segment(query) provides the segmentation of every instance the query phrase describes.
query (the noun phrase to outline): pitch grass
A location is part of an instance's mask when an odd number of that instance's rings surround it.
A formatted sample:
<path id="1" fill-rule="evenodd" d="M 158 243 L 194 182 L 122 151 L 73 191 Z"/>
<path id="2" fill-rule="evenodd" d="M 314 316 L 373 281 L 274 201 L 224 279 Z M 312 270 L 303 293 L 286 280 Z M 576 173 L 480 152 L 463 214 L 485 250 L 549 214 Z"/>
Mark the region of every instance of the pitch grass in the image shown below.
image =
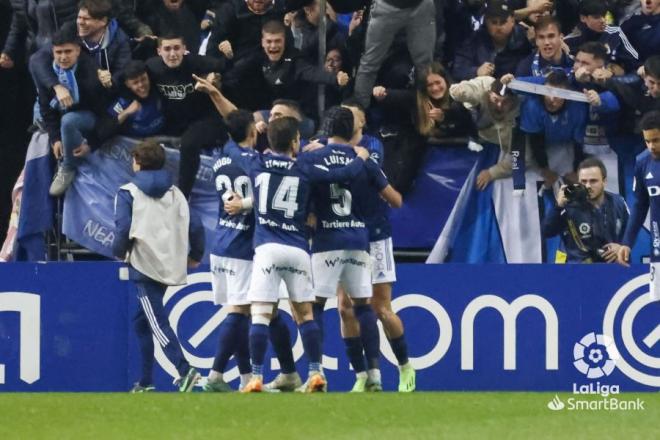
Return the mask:
<path id="1" fill-rule="evenodd" d="M 467 393 L 442 392 L 402 395 L 398 393 L 302 395 L 284 394 L 266 395 L 153 393 L 140 395 L 83 393 L 77 394 L 0 394 L 0 439 L 197 439 L 302 439 L 306 440 L 327 439 L 486 439 L 515 438 L 535 440 L 542 439 L 644 439 L 657 438 L 657 422 L 660 418 L 660 395 L 656 393 L 623 394 L 615 397 L 622 399 L 641 399 L 645 401 L 645 411 L 550 411 L 546 406 L 555 393 Z M 573 395 L 558 394 L 564 402 Z M 598 401 L 599 396 L 589 396 Z"/>

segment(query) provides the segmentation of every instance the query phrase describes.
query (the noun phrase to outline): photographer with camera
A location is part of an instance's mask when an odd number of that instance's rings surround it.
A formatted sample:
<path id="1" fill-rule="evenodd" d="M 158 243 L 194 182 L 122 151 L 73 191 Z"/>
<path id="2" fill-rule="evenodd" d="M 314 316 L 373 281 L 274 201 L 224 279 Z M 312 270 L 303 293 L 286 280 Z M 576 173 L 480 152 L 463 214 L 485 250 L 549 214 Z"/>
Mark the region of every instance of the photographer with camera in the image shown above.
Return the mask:
<path id="1" fill-rule="evenodd" d="M 597 158 L 591 157 L 581 162 L 578 168 L 578 183 L 573 185 L 562 185 L 555 200 L 550 189 L 546 190 L 544 196 L 546 200 L 546 213 L 543 223 L 543 234 L 545 238 L 561 235 L 561 245 L 556 257 L 555 263 L 574 263 L 615 262 L 627 223 L 629 214 L 625 201 L 621 196 L 605 191 L 607 172 L 603 162 Z"/>

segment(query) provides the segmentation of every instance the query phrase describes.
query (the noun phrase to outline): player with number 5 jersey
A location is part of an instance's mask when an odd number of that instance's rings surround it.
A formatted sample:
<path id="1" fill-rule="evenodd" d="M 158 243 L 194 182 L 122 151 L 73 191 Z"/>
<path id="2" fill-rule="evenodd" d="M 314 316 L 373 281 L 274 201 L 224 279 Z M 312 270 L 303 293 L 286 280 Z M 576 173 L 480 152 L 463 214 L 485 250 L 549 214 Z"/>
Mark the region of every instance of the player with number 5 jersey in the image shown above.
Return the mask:
<path id="1" fill-rule="evenodd" d="M 268 138 L 272 152 L 261 154 L 243 151 L 234 146 L 227 145 L 225 151 L 250 176 L 254 190 L 255 230 L 254 242 L 255 254 L 248 298 L 251 303 L 252 324 L 250 328 L 250 348 L 253 378 L 242 391 L 249 392 L 261 391 L 263 386 L 263 365 L 268 342 L 268 328 L 272 315 L 273 307 L 278 301 L 280 282 L 284 280 L 297 317 L 304 349 L 309 361 L 309 377 L 302 390 L 309 392 L 326 390 L 327 386 L 321 368 L 321 335 L 312 313 L 313 294 L 311 280 L 311 266 L 308 246 L 305 235 L 305 223 L 308 215 L 311 185 L 316 182 L 339 182 L 353 179 L 361 172 L 369 155 L 365 148 L 355 147 L 358 158 L 347 163 L 344 167 L 333 169 L 316 166 L 303 158 L 293 159 L 300 149 L 300 136 L 296 119 L 284 117 L 273 121 L 268 127 Z"/>

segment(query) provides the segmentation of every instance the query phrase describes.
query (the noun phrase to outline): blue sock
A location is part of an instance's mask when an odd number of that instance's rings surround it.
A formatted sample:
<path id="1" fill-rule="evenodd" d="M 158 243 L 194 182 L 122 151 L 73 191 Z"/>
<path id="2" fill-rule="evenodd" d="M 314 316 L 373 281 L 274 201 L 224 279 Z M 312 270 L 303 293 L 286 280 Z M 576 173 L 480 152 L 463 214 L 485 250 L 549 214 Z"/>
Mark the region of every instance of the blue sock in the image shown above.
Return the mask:
<path id="1" fill-rule="evenodd" d="M 314 321 L 316 322 L 320 332 L 322 344 L 323 343 L 324 329 L 324 323 L 323 318 L 325 303 L 314 302 L 312 306 L 313 312 Z"/>
<path id="2" fill-rule="evenodd" d="M 251 372 L 249 344 L 249 338 L 250 318 L 245 315 L 241 315 L 236 335 L 237 340 L 234 353 L 240 374 L 247 374 Z"/>
<path id="3" fill-rule="evenodd" d="M 354 306 L 355 315 L 359 322 L 360 326 L 360 336 L 365 353 L 368 369 L 375 369 L 379 368 L 380 344 L 378 327 L 376 321 L 376 316 L 370 304 L 368 304 Z"/>
<path id="4" fill-rule="evenodd" d="M 285 374 L 290 374 L 296 371 L 292 350 L 290 332 L 286 323 L 279 313 L 270 321 L 269 330 L 269 336 L 280 365 L 281 372 Z"/>
<path id="5" fill-rule="evenodd" d="M 408 351 L 404 333 L 400 337 L 388 340 L 391 347 L 399 365 L 405 365 L 408 361 Z"/>
<path id="6" fill-rule="evenodd" d="M 303 323 L 299 326 L 304 350 L 308 358 L 310 365 L 314 364 L 320 366 L 322 353 L 321 346 L 321 335 L 318 326 L 314 320 L 310 320 Z"/>
<path id="7" fill-rule="evenodd" d="M 244 315 L 237 313 L 230 313 L 224 319 L 219 328 L 218 348 L 216 354 L 213 364 L 213 370 L 218 372 L 223 373 L 231 356 L 235 351 L 238 340 L 238 331 L 240 322 L 240 318 Z"/>
<path id="8" fill-rule="evenodd" d="M 347 338 L 343 338 L 346 348 L 346 352 L 350 363 L 356 373 L 358 373 L 366 371 L 366 365 L 365 360 L 363 354 L 363 350 L 362 343 L 360 337 L 351 337 Z"/>
<path id="9" fill-rule="evenodd" d="M 251 359 L 252 361 L 252 372 L 256 375 L 263 375 L 263 368 L 266 351 L 268 343 L 268 326 L 263 324 L 258 324 L 252 323 L 250 329 L 249 335 Z"/>

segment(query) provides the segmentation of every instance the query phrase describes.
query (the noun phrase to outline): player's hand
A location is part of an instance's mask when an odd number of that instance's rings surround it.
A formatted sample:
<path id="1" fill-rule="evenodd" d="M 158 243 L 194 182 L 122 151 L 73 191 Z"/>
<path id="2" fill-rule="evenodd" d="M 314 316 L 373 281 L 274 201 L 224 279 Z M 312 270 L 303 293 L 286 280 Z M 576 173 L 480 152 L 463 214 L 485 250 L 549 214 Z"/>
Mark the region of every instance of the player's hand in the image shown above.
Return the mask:
<path id="1" fill-rule="evenodd" d="M 527 24 L 524 21 L 520 21 L 518 24 L 526 30 L 526 34 L 527 38 L 530 42 L 534 42 L 535 40 L 535 31 L 534 27 Z M 535 11 L 531 11 L 532 14 Z"/>
<path id="2" fill-rule="evenodd" d="M 349 28 L 348 35 L 350 36 L 357 27 L 359 27 L 363 20 L 364 14 L 364 10 L 359 10 L 354 12 L 351 18 L 351 20 L 349 24 Z"/>
<path id="3" fill-rule="evenodd" d="M 493 178 L 489 170 L 485 169 L 480 172 L 477 177 L 476 182 L 476 186 L 479 191 L 483 191 L 489 184 L 493 179 Z"/>
<path id="4" fill-rule="evenodd" d="M 590 105 L 594 107 L 600 107 L 602 103 L 602 102 L 598 93 L 594 90 L 588 90 L 584 89 L 583 91 Z"/>
<path id="5" fill-rule="evenodd" d="M 368 151 L 366 148 L 359 146 L 353 146 L 353 148 L 359 158 L 360 158 L 364 161 L 368 160 L 370 156 Z"/>
<path id="6" fill-rule="evenodd" d="M 255 127 L 258 133 L 261 134 L 266 133 L 268 126 L 268 124 L 264 121 L 260 121 L 255 124 Z"/>
<path id="7" fill-rule="evenodd" d="M 229 215 L 234 216 L 240 214 L 242 211 L 242 198 L 237 193 L 233 192 L 230 198 L 223 203 L 223 208 Z"/>
<path id="8" fill-rule="evenodd" d="M 377 86 L 373 88 L 372 93 L 372 94 L 376 100 L 381 101 L 386 98 L 387 94 L 387 91 L 385 87 L 381 86 Z"/>
<path id="9" fill-rule="evenodd" d="M 337 84 L 341 87 L 343 87 L 347 85 L 349 81 L 349 75 L 345 72 L 341 71 L 337 73 Z"/>
<path id="10" fill-rule="evenodd" d="M 83 157 L 90 153 L 91 149 L 87 142 L 83 142 L 80 146 L 76 147 L 73 151 L 73 155 L 76 157 Z"/>
<path id="11" fill-rule="evenodd" d="M 618 250 L 617 253 L 617 263 L 621 264 L 627 267 L 630 265 L 629 263 L 631 248 L 625 245 L 621 245 Z"/>
<path id="12" fill-rule="evenodd" d="M 194 269 L 200 266 L 200 262 L 194 260 L 189 257 L 188 256 L 187 263 L 187 267 L 190 269 Z"/>
<path id="13" fill-rule="evenodd" d="M 103 87 L 107 88 L 111 88 L 112 86 L 112 78 L 109 70 L 99 69 L 97 71 L 98 78 Z"/>
<path id="14" fill-rule="evenodd" d="M 66 87 L 60 84 L 56 84 L 53 88 L 55 92 L 57 100 L 62 108 L 67 109 L 73 105 L 73 100 L 69 91 Z"/>
<path id="15" fill-rule="evenodd" d="M 492 76 L 495 70 L 495 66 L 494 64 L 489 62 L 484 62 L 477 70 L 477 76 Z"/>
<path id="16" fill-rule="evenodd" d="M 568 200 L 565 195 L 565 190 L 567 187 L 567 185 L 561 185 L 561 186 L 556 196 L 557 207 L 564 208 L 568 202 Z"/>
<path id="17" fill-rule="evenodd" d="M 548 11 L 552 11 L 553 7 L 553 2 L 549 0 L 543 0 L 536 4 L 537 5 L 532 6 L 530 12 L 535 13 L 542 13 Z"/>
<path id="18" fill-rule="evenodd" d="M 620 244 L 614 243 L 609 243 L 602 247 L 605 251 L 601 256 L 605 262 L 609 263 L 613 263 L 617 261 L 618 252 L 621 246 Z"/>
<path id="19" fill-rule="evenodd" d="M 63 146 L 61 141 L 57 141 L 52 144 L 52 149 L 54 156 L 57 160 L 61 159 L 63 156 Z"/>
<path id="20" fill-rule="evenodd" d="M 231 43 L 227 40 L 225 40 L 218 44 L 218 50 L 224 54 L 226 58 L 231 59 L 232 59 L 234 55 L 233 50 Z"/>
<path id="21" fill-rule="evenodd" d="M 303 147 L 302 150 L 304 152 L 308 152 L 317 150 L 321 148 L 325 147 L 325 145 L 317 140 L 313 140 Z"/>
<path id="22" fill-rule="evenodd" d="M 0 68 L 9 69 L 13 68 L 15 64 L 11 57 L 7 54 L 5 53 L 1 53 L 0 56 Z"/>

